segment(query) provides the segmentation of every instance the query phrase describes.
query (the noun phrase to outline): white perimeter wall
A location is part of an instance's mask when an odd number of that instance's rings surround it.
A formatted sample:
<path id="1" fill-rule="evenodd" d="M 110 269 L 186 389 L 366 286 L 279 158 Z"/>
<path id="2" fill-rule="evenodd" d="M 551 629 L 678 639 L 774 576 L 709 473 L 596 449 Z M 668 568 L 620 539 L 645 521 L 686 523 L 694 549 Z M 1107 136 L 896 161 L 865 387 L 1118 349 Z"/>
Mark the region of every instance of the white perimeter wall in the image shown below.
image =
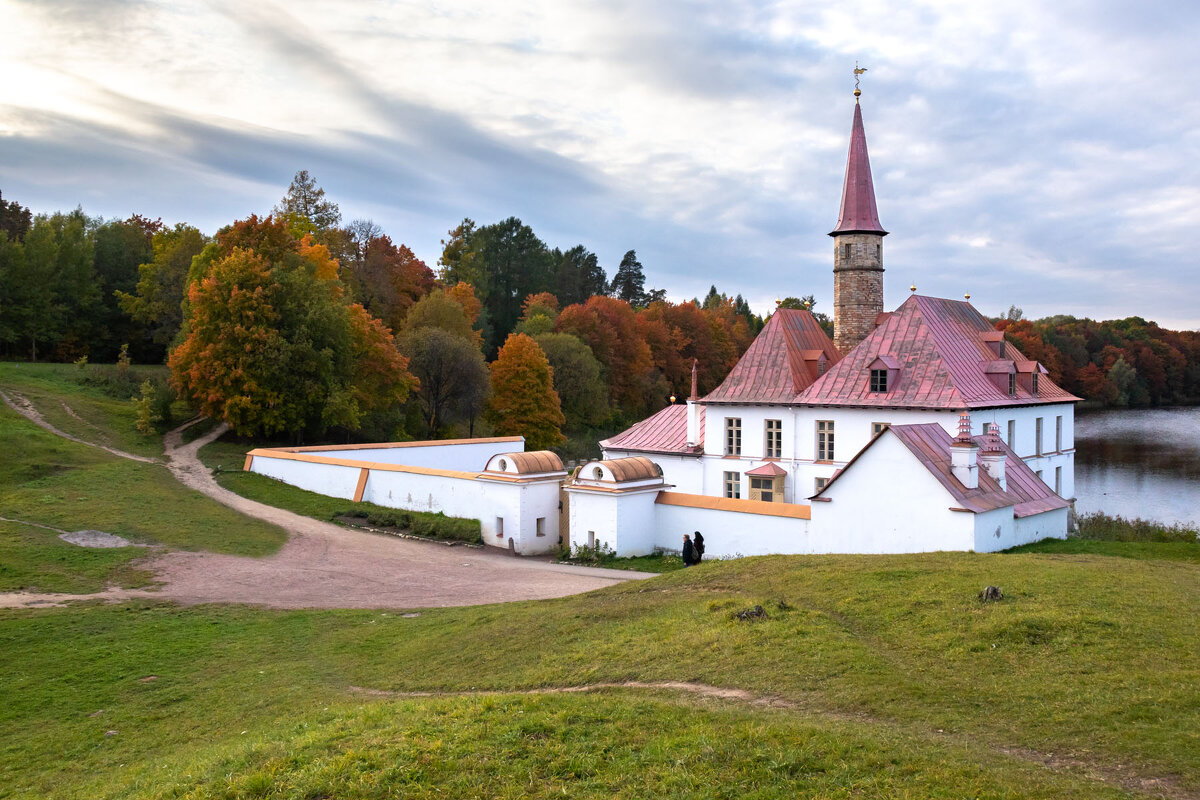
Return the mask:
<path id="1" fill-rule="evenodd" d="M 358 461 L 462 471 L 482 471 L 491 457 L 498 454 L 524 451 L 524 439 L 516 441 L 502 441 L 480 440 L 451 443 L 441 442 L 413 442 L 394 447 L 332 449 L 313 451 L 312 455 Z"/>
<path id="2" fill-rule="evenodd" d="M 413 511 L 442 512 L 448 516 L 480 520 L 484 544 L 507 548 L 510 540 L 517 553 L 533 554 L 551 551 L 559 544 L 559 480 L 555 478 L 533 482 L 498 481 L 467 474 L 457 476 L 385 469 L 370 469 L 362 500 L 386 507 Z M 254 456 L 251 471 L 274 478 L 307 490 L 352 501 L 362 469 L 361 465 L 326 464 L 271 457 L 259 454 Z M 541 537 L 537 534 L 539 518 L 543 520 Z"/>

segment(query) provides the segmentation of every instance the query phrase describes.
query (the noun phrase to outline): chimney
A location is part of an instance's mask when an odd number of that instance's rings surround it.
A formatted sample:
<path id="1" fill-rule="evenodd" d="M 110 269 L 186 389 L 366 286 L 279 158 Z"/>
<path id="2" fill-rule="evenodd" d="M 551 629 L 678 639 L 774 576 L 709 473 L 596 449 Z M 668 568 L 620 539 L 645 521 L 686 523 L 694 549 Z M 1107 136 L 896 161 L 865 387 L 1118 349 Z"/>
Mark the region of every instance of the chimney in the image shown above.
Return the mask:
<path id="1" fill-rule="evenodd" d="M 978 466 L 977 461 L 978 447 L 972 439 L 970 432 L 971 424 L 970 415 L 965 412 L 960 415 L 958 427 L 958 434 L 953 441 L 951 447 L 951 470 L 954 477 L 967 489 L 974 489 L 978 487 Z"/>
<path id="2" fill-rule="evenodd" d="M 687 446 L 692 447 L 697 446 L 699 435 L 698 375 L 698 359 L 693 358 L 691 394 L 687 401 Z"/>
<path id="3" fill-rule="evenodd" d="M 983 440 L 983 446 L 979 458 L 980 464 L 992 478 L 996 480 L 1002 490 L 1006 491 L 1006 454 L 1002 445 L 998 425 L 994 423 L 986 425 L 986 430 Z"/>

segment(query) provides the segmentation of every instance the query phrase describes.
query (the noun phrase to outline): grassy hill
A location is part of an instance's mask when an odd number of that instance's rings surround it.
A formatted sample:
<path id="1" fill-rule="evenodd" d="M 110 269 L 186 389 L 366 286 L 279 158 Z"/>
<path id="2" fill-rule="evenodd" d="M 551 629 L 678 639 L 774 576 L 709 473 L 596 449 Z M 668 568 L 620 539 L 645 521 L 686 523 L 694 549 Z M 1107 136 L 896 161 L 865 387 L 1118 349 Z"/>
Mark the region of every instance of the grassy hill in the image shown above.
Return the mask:
<path id="1" fill-rule="evenodd" d="M 1200 572 L 1195 543 L 1075 542 L 1062 545 L 1078 552 L 757 558 L 720 562 L 562 600 L 419 611 L 277 611 L 222 606 L 187 608 L 153 602 L 0 612 L 0 798 L 771 797 L 1200 797 Z M 108 463 L 91 462 L 6 411 L 0 413 L 0 452 L 19 452 L 22 466 L 0 470 L 0 510 L 21 499 L 20 512 L 73 521 L 72 496 L 61 488 Z M 112 519 L 150 535 L 147 507 L 134 488 L 105 498 Z M 58 570 L 46 555 L 27 551 L 26 574 Z M 644 686 L 680 682 L 736 690 L 723 698 L 688 687 Z M 1003 587 L 1004 601 L 984 604 L 975 595 L 988 584 Z M 743 621 L 735 613 L 758 604 L 767 616 Z M 584 693 L 556 690 L 602 685 Z M 28 466 L 53 461 L 54 471 Z M 0 544 L 14 535 L 0 526 Z"/>

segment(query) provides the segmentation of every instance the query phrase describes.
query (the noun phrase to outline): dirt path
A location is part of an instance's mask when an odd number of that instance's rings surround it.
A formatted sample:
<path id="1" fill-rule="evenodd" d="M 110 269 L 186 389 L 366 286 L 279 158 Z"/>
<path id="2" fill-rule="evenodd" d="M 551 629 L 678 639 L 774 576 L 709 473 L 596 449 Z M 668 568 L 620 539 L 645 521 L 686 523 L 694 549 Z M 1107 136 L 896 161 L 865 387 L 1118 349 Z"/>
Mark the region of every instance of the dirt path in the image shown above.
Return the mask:
<path id="1" fill-rule="evenodd" d="M 0 607 L 23 607 L 91 600 L 117 602 L 136 597 L 157 597 L 185 604 L 234 603 L 280 608 L 402 608 L 459 606 L 568 596 L 626 581 L 652 577 L 646 573 L 562 565 L 514 557 L 488 548 L 477 550 L 396 538 L 343 527 L 249 500 L 219 486 L 197 456 L 199 449 L 229 430 L 223 424 L 188 444 L 182 442 L 185 424 L 163 437 L 168 468 L 180 482 L 244 514 L 279 526 L 288 532 L 288 541 L 273 557 L 253 558 L 202 552 L 169 551 L 151 556 L 140 565 L 153 572 L 161 585 L 155 593 L 114 589 L 90 595 L 58 595 L 0 594 Z M 62 437 L 103 449 L 118 456 L 144 462 L 163 463 L 74 438 L 48 424 L 27 399 L 15 394 L 2 397 L 5 403 L 40 426 Z"/>
<path id="2" fill-rule="evenodd" d="M 15 392 L 10 395 L 0 390 L 0 399 L 13 410 L 25 417 L 38 426 L 56 435 L 74 442 L 103 450 L 119 457 L 146 463 L 161 464 L 161 460 L 136 455 L 102 444 L 81 439 L 66 433 L 49 423 L 27 398 Z M 64 402 L 63 407 L 72 417 L 79 418 Z"/>

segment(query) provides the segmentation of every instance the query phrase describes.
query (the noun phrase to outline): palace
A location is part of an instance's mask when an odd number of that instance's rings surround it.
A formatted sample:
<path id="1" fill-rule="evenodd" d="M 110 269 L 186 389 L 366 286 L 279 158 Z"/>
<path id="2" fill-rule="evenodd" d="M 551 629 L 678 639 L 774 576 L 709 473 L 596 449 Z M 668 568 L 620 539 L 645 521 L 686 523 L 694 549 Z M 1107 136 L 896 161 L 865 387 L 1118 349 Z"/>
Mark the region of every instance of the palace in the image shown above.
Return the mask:
<path id="1" fill-rule="evenodd" d="M 512 452 L 513 439 L 370 446 L 372 461 L 348 448 L 257 450 L 248 459 L 253 469 L 319 491 L 366 500 L 391 506 L 480 518 L 485 543 L 524 553 L 547 552 L 561 539 L 575 547 L 604 547 L 624 556 L 679 549 L 683 534 L 701 531 L 711 557 L 779 553 L 903 553 L 942 550 L 993 551 L 1049 537 L 1065 537 L 1074 482 L 1073 396 L 1050 381 L 1044 365 L 1027 359 L 968 302 L 912 294 L 891 313 L 883 308 L 883 239 L 868 155 L 857 89 L 839 219 L 833 231 L 834 333 L 832 341 L 808 310 L 778 308 L 719 388 L 700 398 L 693 365 L 692 395 L 600 443 L 604 457 L 568 475 L 555 455 Z M 407 465 L 420 452 L 424 461 Z"/>

